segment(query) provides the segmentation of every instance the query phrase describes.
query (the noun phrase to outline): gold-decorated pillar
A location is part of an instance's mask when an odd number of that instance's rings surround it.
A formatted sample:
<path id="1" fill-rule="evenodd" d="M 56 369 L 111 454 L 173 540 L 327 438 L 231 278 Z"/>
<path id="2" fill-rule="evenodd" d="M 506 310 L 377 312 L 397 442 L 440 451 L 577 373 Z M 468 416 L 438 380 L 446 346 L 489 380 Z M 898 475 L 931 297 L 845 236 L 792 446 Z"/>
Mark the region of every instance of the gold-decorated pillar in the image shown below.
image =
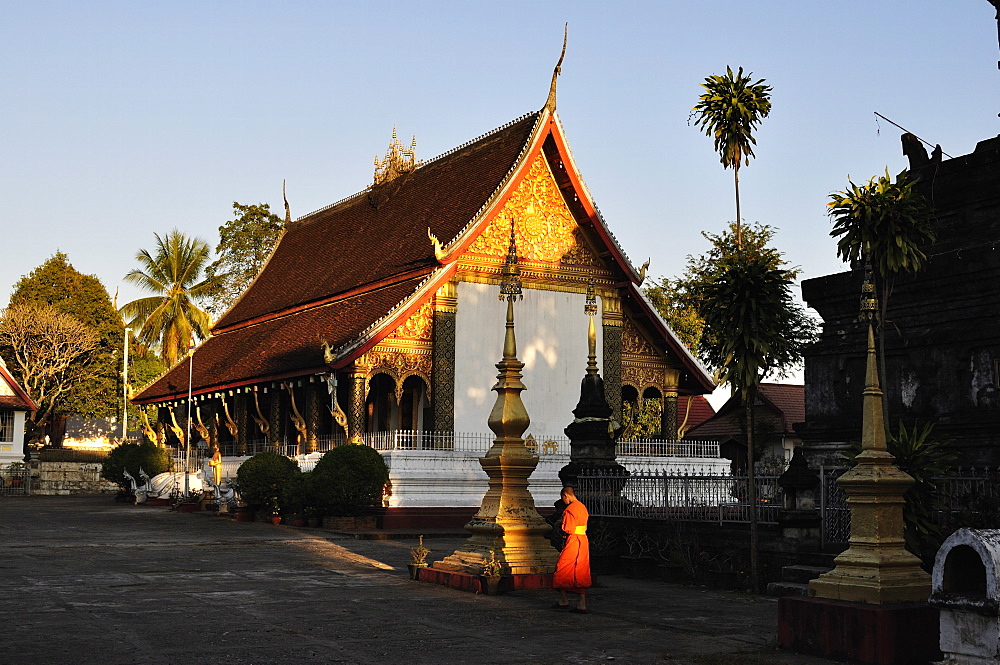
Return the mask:
<path id="1" fill-rule="evenodd" d="M 602 296 L 603 354 L 603 376 L 606 396 L 608 404 L 612 407 L 612 419 L 622 422 L 621 400 L 622 380 L 622 341 L 623 319 L 620 299 L 615 297 Z"/>
<path id="2" fill-rule="evenodd" d="M 366 414 L 365 409 L 367 381 L 367 373 L 365 367 L 354 364 L 348 372 L 348 379 L 350 383 L 350 400 L 348 418 L 348 428 L 349 434 L 348 443 L 355 444 L 364 444 L 363 435 L 365 426 Z"/>
<path id="3" fill-rule="evenodd" d="M 456 347 L 457 283 L 450 281 L 439 289 L 434 299 L 433 328 L 432 393 L 431 398 L 433 417 L 433 430 L 440 432 L 452 432 L 454 428 L 455 353 Z"/>
<path id="4" fill-rule="evenodd" d="M 316 452 L 318 445 L 318 435 L 320 424 L 320 402 L 326 391 L 325 384 L 309 383 L 305 383 L 305 412 L 304 416 L 306 423 L 306 435 L 304 443 L 305 453 L 311 453 Z"/>
<path id="5" fill-rule="evenodd" d="M 273 386 L 269 390 L 269 399 L 268 436 L 271 447 L 276 451 L 283 452 L 282 448 L 284 427 L 284 420 L 282 417 L 283 406 L 282 401 L 282 390 Z"/>
<path id="6" fill-rule="evenodd" d="M 680 370 L 664 370 L 662 397 L 663 401 L 661 412 L 661 435 L 664 440 L 673 441 L 678 440 L 678 387 L 680 376 Z"/>
<path id="7" fill-rule="evenodd" d="M 925 601 L 930 597 L 931 577 L 922 569 L 920 560 L 904 548 L 903 495 L 913 483 L 913 478 L 894 465 L 894 458 L 887 449 L 882 393 L 879 385 L 873 326 L 877 306 L 869 266 L 867 266 L 862 301 L 862 313 L 868 320 L 867 368 L 862 410 L 862 450 L 854 467 L 839 478 L 838 482 L 846 494 L 851 513 L 851 531 L 848 549 L 835 558 L 835 568 L 809 583 L 809 596 L 882 605 L 896 603 Z"/>

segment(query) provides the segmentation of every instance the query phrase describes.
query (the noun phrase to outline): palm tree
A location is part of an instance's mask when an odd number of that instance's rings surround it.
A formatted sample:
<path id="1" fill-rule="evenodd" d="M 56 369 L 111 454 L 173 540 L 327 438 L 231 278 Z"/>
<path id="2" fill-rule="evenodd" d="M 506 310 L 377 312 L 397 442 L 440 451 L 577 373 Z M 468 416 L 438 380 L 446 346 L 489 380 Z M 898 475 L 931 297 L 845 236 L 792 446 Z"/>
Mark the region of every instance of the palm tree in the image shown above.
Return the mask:
<path id="1" fill-rule="evenodd" d="M 710 367 L 715 368 L 717 381 L 730 384 L 742 400 L 745 413 L 744 429 L 747 447 L 748 501 L 750 506 L 751 570 L 753 589 L 759 590 L 758 537 L 756 505 L 754 430 L 754 407 L 759 383 L 769 372 L 782 376 L 800 362 L 804 348 L 815 339 L 817 325 L 794 299 L 791 288 L 798 271 L 787 266 L 780 252 L 768 246 L 774 232 L 769 226 L 757 225 L 746 230 L 743 247 L 736 249 L 733 240 L 740 227 L 732 223 L 722 235 L 703 234 L 713 245 L 709 253 L 697 259 L 689 258 L 685 287 L 704 321 L 704 329 L 699 348 L 699 356 Z"/>
<path id="2" fill-rule="evenodd" d="M 696 118 L 695 125 L 714 138 L 714 144 L 724 168 L 733 168 L 736 199 L 736 241 L 738 249 L 742 245 L 741 215 L 739 189 L 739 170 L 742 165 L 748 165 L 756 141 L 752 133 L 771 110 L 770 93 L 772 88 L 764 83 L 765 78 L 752 83 L 751 73 L 744 76 L 742 67 L 734 74 L 729 66 L 725 76 L 716 75 L 708 76 L 702 86 L 706 91 L 699 98 L 699 102 L 691 111 Z"/>
<path id="3" fill-rule="evenodd" d="M 884 335 L 890 293 L 896 276 L 903 272 L 917 272 L 924 267 L 927 258 L 921 247 L 936 240 L 931 224 L 933 217 L 932 210 L 923 195 L 914 189 L 915 182 L 908 180 L 906 171 L 902 172 L 893 184 L 886 169 L 885 175 L 874 177 L 866 184 L 859 186 L 850 181 L 847 190 L 830 194 L 829 215 L 834 223 L 830 236 L 838 238 L 837 255 L 845 262 L 871 261 L 877 288 L 880 292 L 879 349 L 881 385 L 886 386 Z"/>
<path id="4" fill-rule="evenodd" d="M 209 244 L 198 238 L 189 238 L 175 229 L 163 237 L 157 234 L 155 255 L 141 249 L 135 257 L 141 268 L 131 270 L 125 277 L 126 281 L 156 295 L 138 299 L 128 303 L 121 308 L 122 317 L 129 321 L 128 326 L 137 331 L 136 339 L 147 347 L 158 347 L 162 358 L 171 367 L 187 352 L 189 341 L 196 336 L 203 339 L 208 336 L 211 323 L 209 315 L 193 302 L 207 294 L 220 278 L 200 278 L 210 259 Z"/>

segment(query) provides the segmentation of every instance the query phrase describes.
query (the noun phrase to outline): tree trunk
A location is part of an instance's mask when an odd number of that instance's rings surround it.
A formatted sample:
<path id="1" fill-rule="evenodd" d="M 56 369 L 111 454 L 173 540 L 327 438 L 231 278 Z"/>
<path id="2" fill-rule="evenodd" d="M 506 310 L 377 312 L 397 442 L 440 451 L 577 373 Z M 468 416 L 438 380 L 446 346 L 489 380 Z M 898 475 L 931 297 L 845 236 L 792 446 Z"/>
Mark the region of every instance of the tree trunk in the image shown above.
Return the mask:
<path id="1" fill-rule="evenodd" d="M 746 423 L 747 461 L 747 478 L 750 525 L 750 551 L 751 589 L 752 593 L 760 593 L 759 562 L 759 538 L 757 514 L 757 494 L 755 481 L 754 428 L 754 402 L 755 396 L 744 390 L 744 399 Z"/>
<path id="2" fill-rule="evenodd" d="M 741 212 L 738 175 L 739 169 L 739 162 L 737 162 L 734 167 L 735 199 L 736 197 L 736 235 L 737 249 L 742 251 L 742 237 Z"/>

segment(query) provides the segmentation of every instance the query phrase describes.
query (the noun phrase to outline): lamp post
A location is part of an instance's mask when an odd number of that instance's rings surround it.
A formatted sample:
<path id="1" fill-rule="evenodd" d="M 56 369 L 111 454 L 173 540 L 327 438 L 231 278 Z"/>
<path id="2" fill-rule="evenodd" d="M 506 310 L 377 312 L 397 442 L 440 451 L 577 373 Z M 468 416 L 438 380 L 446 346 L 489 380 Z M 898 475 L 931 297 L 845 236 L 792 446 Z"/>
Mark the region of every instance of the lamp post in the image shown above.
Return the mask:
<path id="1" fill-rule="evenodd" d="M 127 438 L 127 414 L 129 395 L 128 372 L 129 348 L 129 333 L 133 330 L 129 327 L 125 327 L 124 332 L 123 376 L 123 402 L 122 425 L 122 442 Z"/>

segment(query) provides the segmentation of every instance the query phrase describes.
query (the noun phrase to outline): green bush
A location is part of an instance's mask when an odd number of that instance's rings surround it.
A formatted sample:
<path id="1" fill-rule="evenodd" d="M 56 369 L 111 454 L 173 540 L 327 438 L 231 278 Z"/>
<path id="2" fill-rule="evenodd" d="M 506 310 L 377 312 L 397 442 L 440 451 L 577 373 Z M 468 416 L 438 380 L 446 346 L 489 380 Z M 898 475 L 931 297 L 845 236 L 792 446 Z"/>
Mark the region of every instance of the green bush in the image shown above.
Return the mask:
<path id="1" fill-rule="evenodd" d="M 264 509 L 273 511 L 280 508 L 280 500 L 288 483 L 300 473 L 298 462 L 269 450 L 256 455 L 245 461 L 237 470 L 237 480 L 242 499 L 248 503 Z"/>
<path id="2" fill-rule="evenodd" d="M 124 476 L 125 469 L 141 485 L 140 469 L 144 470 L 149 477 L 171 470 L 172 462 L 170 454 L 166 448 L 161 448 L 148 441 L 140 443 L 122 443 L 112 449 L 102 461 L 101 477 L 118 485 L 124 490 L 130 490 L 131 486 Z"/>
<path id="3" fill-rule="evenodd" d="M 283 488 L 280 500 L 281 507 L 284 511 L 294 514 L 304 515 L 309 507 L 315 506 L 316 501 L 311 483 L 312 472 L 304 472 L 291 477 Z"/>
<path id="4" fill-rule="evenodd" d="M 355 516 L 361 514 L 363 508 L 380 505 L 383 490 L 389 478 L 388 469 L 381 455 L 374 449 L 366 445 L 343 445 L 329 451 L 320 458 L 312 474 L 312 481 L 320 509 L 328 516 Z"/>

